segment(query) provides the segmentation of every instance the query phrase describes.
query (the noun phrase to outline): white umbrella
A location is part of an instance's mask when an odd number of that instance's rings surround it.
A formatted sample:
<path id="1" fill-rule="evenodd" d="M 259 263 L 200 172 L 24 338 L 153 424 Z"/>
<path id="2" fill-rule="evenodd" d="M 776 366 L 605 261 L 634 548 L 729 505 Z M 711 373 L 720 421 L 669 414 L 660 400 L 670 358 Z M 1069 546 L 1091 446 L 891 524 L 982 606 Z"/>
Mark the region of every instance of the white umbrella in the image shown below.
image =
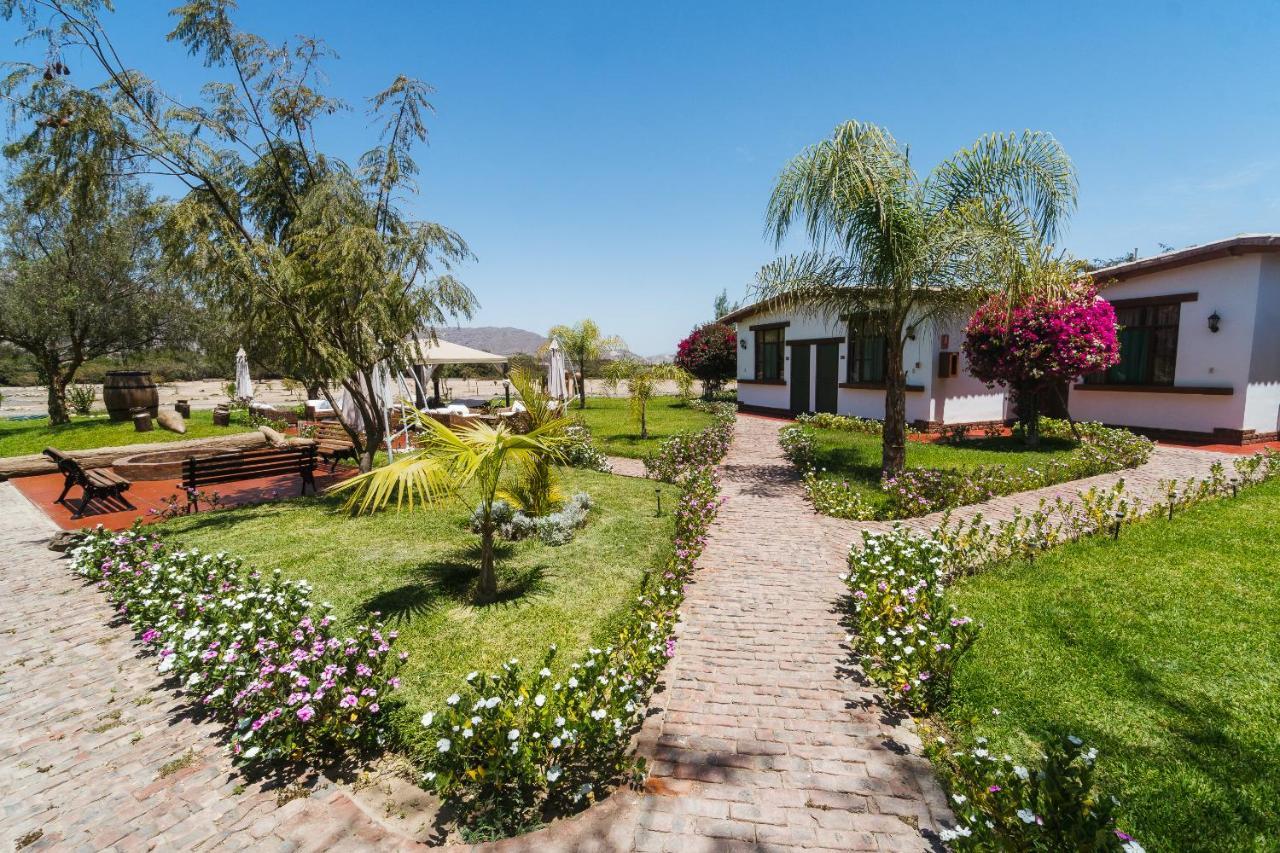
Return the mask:
<path id="1" fill-rule="evenodd" d="M 253 399 L 253 384 L 251 378 L 246 351 L 242 347 L 237 350 L 235 358 L 235 393 L 237 398 L 249 400 Z"/>
<path id="2" fill-rule="evenodd" d="M 558 340 L 552 339 L 549 352 L 548 381 L 547 392 L 549 397 L 564 401 L 569 395 L 565 373 L 565 361 L 564 354 L 560 347 Z"/>
<path id="3" fill-rule="evenodd" d="M 374 366 L 372 388 L 362 375 L 354 374 L 350 381 L 362 387 L 376 409 L 384 411 L 390 403 L 391 395 L 389 372 L 384 364 L 380 363 Z M 367 427 L 353 396 L 344 388 L 339 408 L 339 416 L 346 425 L 356 426 L 362 431 Z"/>

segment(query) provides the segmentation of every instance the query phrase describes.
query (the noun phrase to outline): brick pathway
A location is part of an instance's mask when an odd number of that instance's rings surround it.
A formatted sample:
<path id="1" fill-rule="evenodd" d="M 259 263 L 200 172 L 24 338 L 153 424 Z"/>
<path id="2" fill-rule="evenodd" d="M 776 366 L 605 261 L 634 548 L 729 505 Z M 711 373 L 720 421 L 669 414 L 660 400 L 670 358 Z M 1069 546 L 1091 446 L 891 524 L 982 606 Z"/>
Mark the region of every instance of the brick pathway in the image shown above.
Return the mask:
<path id="1" fill-rule="evenodd" d="M 149 659 L 140 658 L 128 625 L 110 622 L 110 608 L 101 594 L 77 581 L 46 543 L 57 527 L 8 483 L 0 483 L 0 576 L 6 594 L 0 613 L 0 838 L 10 851 L 26 840 L 23 850 L 261 849 L 266 850 L 389 849 L 400 842 L 368 817 L 343 790 L 323 778 L 282 798 L 279 786 L 270 781 L 249 782 L 232 767 L 222 750 L 217 724 L 193 717 L 182 695 L 164 688 Z"/>
<path id="2" fill-rule="evenodd" d="M 779 421 L 742 416 L 721 476 L 727 499 L 686 601 L 676 651 L 641 737 L 641 752 L 652 764 L 650 794 L 623 791 L 573 820 L 487 848 L 505 851 L 716 851 L 790 849 L 926 849 L 948 810 L 908 723 L 887 717 L 848 666 L 834 604 L 843 590 L 836 576 L 861 530 L 884 526 L 822 518 L 811 511 L 775 440 Z M 322 778 L 284 794 L 273 780 L 249 782 L 229 764 L 216 725 L 192 715 L 181 694 L 164 688 L 148 659 L 140 658 L 127 625 L 111 622 L 102 595 L 78 582 L 45 543 L 56 528 L 9 483 L 0 483 L 0 579 L 7 594 L 0 616 L 0 839 L 24 849 L 397 849 L 417 846 L 367 814 L 345 789 Z M 1123 474 L 1133 493 L 1152 500 L 1158 479 L 1204 475 L 1218 454 L 1160 447 L 1149 466 Z M 993 501 L 980 509 L 990 519 L 1035 504 L 1038 498 L 1115 482 L 1116 474 Z M 911 523 L 925 528 L 937 520 L 926 516 Z"/>

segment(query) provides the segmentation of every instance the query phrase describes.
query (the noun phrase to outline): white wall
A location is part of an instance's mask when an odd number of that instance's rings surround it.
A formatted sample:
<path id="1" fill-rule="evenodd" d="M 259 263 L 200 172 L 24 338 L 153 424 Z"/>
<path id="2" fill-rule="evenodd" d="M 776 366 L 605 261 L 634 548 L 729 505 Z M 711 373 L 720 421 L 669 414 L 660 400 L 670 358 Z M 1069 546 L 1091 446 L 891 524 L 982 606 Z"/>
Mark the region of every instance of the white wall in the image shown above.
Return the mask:
<path id="1" fill-rule="evenodd" d="M 1197 292 L 1197 301 L 1181 303 L 1174 386 L 1232 387 L 1231 396 L 1099 390 L 1071 390 L 1069 407 L 1074 418 L 1120 425 L 1204 432 L 1218 428 L 1243 429 L 1262 256 L 1256 253 L 1224 258 L 1141 275 L 1106 288 L 1102 296 L 1114 300 Z M 1207 318 L 1216 311 L 1222 318 L 1219 333 L 1208 330 Z"/>
<path id="2" fill-rule="evenodd" d="M 957 423 L 999 420 L 1005 416 L 1005 394 L 999 389 L 991 390 L 964 372 L 953 379 L 936 379 L 936 371 L 941 331 L 950 334 L 949 349 L 960 350 L 963 322 L 957 321 L 948 324 L 920 323 L 916 329 L 916 340 L 908 340 L 903 347 L 908 386 L 921 386 L 924 390 L 911 390 L 906 393 L 906 416 L 908 421 Z M 736 328 L 739 340 L 747 340 L 747 347 L 738 349 L 738 379 L 753 379 L 755 371 L 755 341 L 751 326 L 775 322 L 790 321 L 784 335 L 787 340 L 840 337 L 839 366 L 841 383 L 847 375 L 848 349 L 844 324 L 830 317 L 807 317 L 767 310 L 738 322 Z M 743 404 L 787 410 L 790 405 L 791 357 L 793 348 L 787 346 L 784 367 L 787 385 L 738 384 L 738 398 Z M 837 397 L 837 412 L 876 420 L 884 417 L 884 390 L 840 388 Z M 812 370 L 809 379 L 809 409 L 814 405 Z M 814 363 L 817 353 L 810 350 L 810 364 Z"/>
<path id="3" fill-rule="evenodd" d="M 1253 342 L 1249 366 L 1248 387 L 1244 411 L 1244 428 L 1256 430 L 1260 434 L 1280 431 L 1280 255 L 1262 255 L 1257 305 L 1255 311 Z"/>

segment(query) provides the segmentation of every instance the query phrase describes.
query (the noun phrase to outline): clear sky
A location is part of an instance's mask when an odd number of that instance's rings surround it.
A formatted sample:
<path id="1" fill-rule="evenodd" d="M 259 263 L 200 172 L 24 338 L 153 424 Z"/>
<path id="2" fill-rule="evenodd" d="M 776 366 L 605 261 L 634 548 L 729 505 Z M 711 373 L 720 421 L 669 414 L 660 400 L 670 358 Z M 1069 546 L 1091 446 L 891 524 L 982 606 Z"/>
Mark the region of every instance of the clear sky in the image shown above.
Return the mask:
<path id="1" fill-rule="evenodd" d="M 1249 231 L 1280 231 L 1280 17 L 1273 2 L 920 3 L 792 2 L 361 2 L 242 0 L 241 23 L 272 40 L 299 33 L 321 36 L 341 55 L 328 72 L 335 91 L 358 107 L 327 125 L 321 144 L 352 160 L 373 142 L 361 101 L 402 72 L 427 80 L 439 90 L 415 213 L 461 231 L 479 258 L 461 272 L 483 305 L 473 324 L 518 326 L 536 331 L 589 316 L 644 355 L 668 353 L 693 325 L 710 318 L 713 298 L 724 287 L 738 300 L 775 249 L 762 235 L 762 215 L 772 181 L 786 160 L 848 118 L 880 123 L 911 147 L 912 159 L 924 170 L 984 132 L 1041 129 L 1055 133 L 1078 165 L 1081 202 L 1062 245 L 1080 257 L 1114 256 L 1137 248 L 1142 255 Z M 124 57 L 188 99 L 212 73 L 163 40 L 169 2 L 125 0 L 110 29 Z M 14 25 L 0 23 L 0 43 L 11 45 Z"/>

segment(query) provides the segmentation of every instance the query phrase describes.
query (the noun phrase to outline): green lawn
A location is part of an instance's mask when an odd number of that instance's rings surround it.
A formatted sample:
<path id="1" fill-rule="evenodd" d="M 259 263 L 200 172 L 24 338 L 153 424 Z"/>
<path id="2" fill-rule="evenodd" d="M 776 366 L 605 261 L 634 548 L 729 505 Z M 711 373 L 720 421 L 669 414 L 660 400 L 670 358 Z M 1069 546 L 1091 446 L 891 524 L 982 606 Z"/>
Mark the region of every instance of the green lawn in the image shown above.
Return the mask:
<path id="1" fill-rule="evenodd" d="M 38 453 L 51 446 L 64 451 L 83 450 L 131 444 L 173 441 L 237 433 L 248 429 L 247 423 L 234 423 L 229 427 L 215 427 L 212 423 L 212 411 L 193 411 L 191 417 L 187 419 L 187 433 L 182 435 L 155 427 L 151 432 L 140 433 L 135 431 L 132 421 L 111 423 L 106 416 L 74 417 L 70 423 L 55 427 L 50 426 L 47 418 L 27 420 L 0 418 L 0 458 Z"/>
<path id="2" fill-rule="evenodd" d="M 335 498 L 299 499 L 180 518 L 165 525 L 177 542 L 212 550 L 226 550 L 258 568 L 279 570 L 314 583 L 316 602 L 331 601 L 339 617 L 349 623 L 364 620 L 375 610 L 402 635 L 396 647 L 411 652 L 398 696 L 406 703 L 395 715 L 410 735 L 420 728 L 412 723 L 456 689 L 469 671 L 495 671 L 512 656 L 531 664 L 542 657 L 550 643 L 558 644 L 563 666 L 590 645 L 608 642 L 629 607 L 642 575 L 669 554 L 674 530 L 669 509 L 656 518 L 654 487 L 663 488 L 666 507 L 674 505 L 675 489 L 648 481 L 571 469 L 564 472 L 564 492 L 586 491 L 596 501 L 587 523 L 571 543 L 555 548 L 530 540 L 502 546 L 499 563 L 501 593 L 499 603 L 483 607 L 471 605 L 470 589 L 478 572 L 477 537 L 465 530 L 466 509 L 459 505 L 433 511 L 395 512 L 352 518 L 340 512 Z"/>
<path id="3" fill-rule="evenodd" d="M 570 404 L 569 415 L 582 417 L 591 429 L 597 444 L 609 455 L 622 457 L 639 458 L 658 447 L 662 441 L 679 432 L 702 429 L 710 424 L 712 419 L 710 415 L 689 406 L 681 397 L 654 397 L 647 406 L 648 439 L 640 439 L 638 426 L 632 418 L 628 399 L 588 397 L 586 409 L 578 409 L 576 401 Z"/>
<path id="4" fill-rule="evenodd" d="M 1122 802 L 1122 826 L 1151 850 L 1274 850 L 1280 837 L 1280 547 L 1274 534 L 1280 527 L 1280 482 L 1272 481 L 1239 497 L 1200 505 L 1169 522 L 1151 521 L 1126 529 L 1118 542 L 1099 536 L 1046 553 L 1032 568 L 1020 563 L 967 579 L 953 589 L 960 610 L 985 624 L 981 637 L 958 671 L 952 719 L 975 718 L 995 750 L 1025 754 L 1031 738 L 1046 739 L 1073 734 L 1100 748 L 1100 779 Z"/>
<path id="5" fill-rule="evenodd" d="M 1043 438 L 1039 449 L 1027 449 L 1020 438 L 1006 436 L 991 438 L 969 438 L 961 445 L 907 441 L 907 465 L 911 468 L 943 468 L 962 469 L 993 465 L 1027 468 L 1039 466 L 1054 458 L 1065 459 L 1076 449 L 1077 443 L 1071 440 Z M 815 437 L 815 464 L 821 478 L 848 482 L 867 503 L 877 509 L 884 507 L 888 500 L 879 487 L 882 446 L 880 436 L 828 429 L 813 429 Z"/>

